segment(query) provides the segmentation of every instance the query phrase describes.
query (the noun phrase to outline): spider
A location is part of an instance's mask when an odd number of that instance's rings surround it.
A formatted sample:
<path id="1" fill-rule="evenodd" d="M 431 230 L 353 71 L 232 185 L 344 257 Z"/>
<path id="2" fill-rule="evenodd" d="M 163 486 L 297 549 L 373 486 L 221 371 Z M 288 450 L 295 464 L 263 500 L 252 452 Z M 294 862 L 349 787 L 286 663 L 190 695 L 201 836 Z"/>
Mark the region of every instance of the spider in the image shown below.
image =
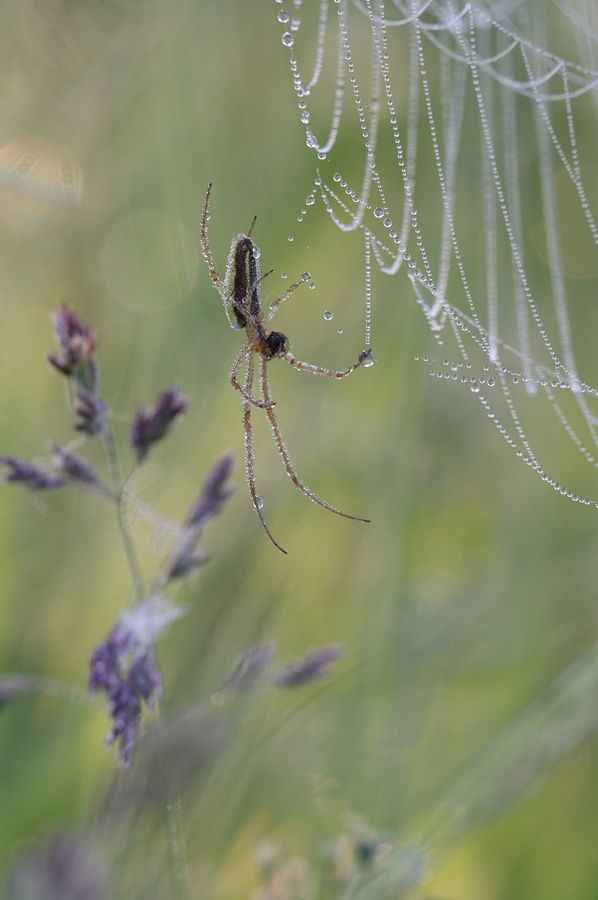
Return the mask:
<path id="1" fill-rule="evenodd" d="M 295 368 L 316 374 L 340 379 L 345 377 L 361 366 L 368 367 L 376 363 L 372 351 L 368 349 L 359 354 L 358 362 L 346 369 L 338 371 L 299 361 L 292 354 L 287 336 L 280 332 L 267 330 L 268 325 L 282 302 L 290 297 L 303 281 L 291 284 L 287 290 L 270 304 L 270 310 L 265 316 L 260 303 L 261 283 L 273 270 L 260 275 L 259 260 L 260 252 L 251 238 L 255 217 L 247 234 L 235 234 L 232 240 L 224 282 L 217 273 L 208 240 L 207 225 L 209 214 L 208 209 L 212 184 L 207 189 L 201 224 L 201 241 L 203 253 L 212 281 L 222 298 L 230 325 L 236 329 L 245 329 L 247 338 L 231 369 L 229 382 L 243 400 L 243 415 L 246 479 L 255 510 L 268 537 L 280 551 L 287 553 L 272 536 L 262 512 L 262 502 L 256 491 L 254 460 L 254 435 L 251 417 L 253 408 L 265 410 L 274 438 L 288 474 L 302 493 L 321 506 L 340 516 L 364 522 L 371 521 L 346 514 L 320 498 L 300 480 L 293 466 L 275 414 L 268 374 L 268 363 L 274 359 L 283 359 Z M 254 396 L 254 354 L 258 354 L 260 366 L 260 400 Z M 239 380 L 239 373 L 245 361 L 246 368 L 243 384 Z"/>

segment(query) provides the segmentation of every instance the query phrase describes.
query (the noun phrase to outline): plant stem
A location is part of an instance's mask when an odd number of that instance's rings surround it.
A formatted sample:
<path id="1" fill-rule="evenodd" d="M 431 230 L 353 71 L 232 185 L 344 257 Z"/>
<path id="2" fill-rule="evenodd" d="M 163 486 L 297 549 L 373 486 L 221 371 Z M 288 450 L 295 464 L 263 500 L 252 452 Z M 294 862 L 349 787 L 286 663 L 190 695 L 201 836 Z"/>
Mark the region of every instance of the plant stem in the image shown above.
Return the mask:
<path id="1" fill-rule="evenodd" d="M 137 601 L 141 602 L 145 594 L 143 580 L 137 559 L 133 542 L 123 516 L 123 500 L 124 494 L 123 485 L 118 458 L 112 433 L 109 429 L 104 437 L 104 441 L 111 469 L 114 493 L 117 500 L 117 516 L 122 539 L 132 579 Z"/>

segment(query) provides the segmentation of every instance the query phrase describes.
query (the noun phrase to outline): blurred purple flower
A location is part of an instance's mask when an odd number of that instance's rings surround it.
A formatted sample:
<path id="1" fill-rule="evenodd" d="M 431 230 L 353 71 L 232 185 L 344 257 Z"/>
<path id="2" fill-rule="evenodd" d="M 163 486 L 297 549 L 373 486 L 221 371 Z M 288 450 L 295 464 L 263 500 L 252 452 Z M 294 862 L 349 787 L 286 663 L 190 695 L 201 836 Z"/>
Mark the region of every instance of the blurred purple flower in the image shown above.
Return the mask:
<path id="1" fill-rule="evenodd" d="M 161 393 L 156 400 L 154 407 L 147 410 L 141 405 L 138 409 L 133 420 L 131 434 L 131 443 L 136 452 L 137 462 L 141 462 L 147 454 L 152 444 L 164 437 L 170 429 L 174 421 L 181 417 L 190 402 L 189 398 L 183 397 L 177 397 L 178 387 L 175 385 Z"/>
<path id="2" fill-rule="evenodd" d="M 76 398 L 73 403 L 72 409 L 73 413 L 78 420 L 75 425 L 76 430 L 92 436 L 100 434 L 106 430 L 107 426 L 107 405 L 90 391 L 83 388 L 79 388 L 76 394 Z"/>
<path id="3" fill-rule="evenodd" d="M 49 354 L 47 358 L 51 365 L 61 372 L 69 377 L 73 377 L 83 386 L 94 393 L 97 382 L 97 363 L 94 356 L 94 352 L 97 344 L 97 336 L 95 330 L 86 324 L 64 304 L 54 316 L 55 334 L 60 347 L 58 353 Z"/>
<path id="4" fill-rule="evenodd" d="M 345 652 L 341 645 L 328 645 L 316 649 L 304 657 L 291 664 L 279 669 L 273 678 L 274 683 L 283 687 L 299 687 L 328 676 L 328 666 Z"/>
<path id="5" fill-rule="evenodd" d="M 93 853 L 87 843 L 73 835 L 63 834 L 54 837 L 45 843 L 37 845 L 21 856 L 12 867 L 8 880 L 9 889 L 8 896 L 25 900 L 97 900 L 104 896 L 105 878 Z"/>
<path id="6" fill-rule="evenodd" d="M 119 741 L 118 757 L 122 765 L 129 766 L 138 736 L 143 703 L 151 710 L 162 692 L 162 678 L 154 657 L 153 646 L 161 630 L 169 623 L 183 614 L 184 610 L 172 604 L 158 594 L 148 598 L 136 607 L 124 612 L 106 640 L 97 645 L 92 652 L 90 668 L 89 690 L 92 694 L 102 689 L 108 700 L 112 726 L 107 736 L 107 746 Z"/>
<path id="7" fill-rule="evenodd" d="M 44 470 L 19 457 L 6 455 L 0 455 L 0 464 L 6 465 L 10 470 L 3 475 L 6 482 L 23 483 L 30 491 L 45 490 L 59 487 L 65 485 L 65 479 L 58 475 Z"/>
<path id="8" fill-rule="evenodd" d="M 87 484 L 98 484 L 100 480 L 91 466 L 85 459 L 63 447 L 56 444 L 51 444 L 54 456 L 54 462 L 56 469 L 65 475 L 70 479 Z"/>
<path id="9" fill-rule="evenodd" d="M 263 642 L 246 649 L 238 656 L 231 671 L 224 681 L 221 687 L 235 691 L 242 691 L 249 690 L 254 687 L 256 683 L 272 661 L 276 649 L 272 642 Z"/>
<path id="10" fill-rule="evenodd" d="M 188 574 L 192 569 L 205 564 L 210 559 L 207 555 L 196 551 L 197 545 L 209 521 L 220 512 L 224 503 L 232 494 L 234 489 L 225 486 L 231 473 L 234 460 L 233 453 L 227 453 L 216 462 L 206 479 L 199 497 L 189 512 L 186 528 L 172 555 L 172 560 L 167 575 L 167 581 L 180 578 Z"/>
<path id="11" fill-rule="evenodd" d="M 205 480 L 200 496 L 190 511 L 187 524 L 191 526 L 202 524 L 218 514 L 226 500 L 232 495 L 235 489 L 225 486 L 231 474 L 234 462 L 234 454 L 230 452 L 221 457 L 215 464 Z"/>

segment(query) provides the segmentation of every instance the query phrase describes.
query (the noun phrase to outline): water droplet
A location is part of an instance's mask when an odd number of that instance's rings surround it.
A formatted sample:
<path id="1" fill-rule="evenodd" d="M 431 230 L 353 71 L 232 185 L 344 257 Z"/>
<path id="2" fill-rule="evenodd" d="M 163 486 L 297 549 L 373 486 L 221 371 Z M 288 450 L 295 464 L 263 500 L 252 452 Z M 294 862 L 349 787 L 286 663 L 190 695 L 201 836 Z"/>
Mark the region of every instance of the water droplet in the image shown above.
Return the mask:
<path id="1" fill-rule="evenodd" d="M 273 311 L 277 308 L 278 305 L 276 301 L 274 301 L 270 303 L 270 310 Z"/>
<path id="2" fill-rule="evenodd" d="M 474 393 L 479 393 L 480 389 L 480 388 L 479 384 L 475 381 L 471 384 L 471 391 Z"/>
<path id="3" fill-rule="evenodd" d="M 211 218 L 211 213 L 208 211 L 205 216 L 206 221 L 210 220 Z"/>
<path id="4" fill-rule="evenodd" d="M 454 372 L 458 371 L 458 366 L 456 363 L 452 363 L 451 366 L 451 370 Z"/>
<path id="5" fill-rule="evenodd" d="M 285 279 L 288 278 L 288 273 L 286 272 L 282 272 L 281 274 L 281 278 Z"/>
<path id="6" fill-rule="evenodd" d="M 342 181 L 341 179 L 340 185 L 342 188 L 346 188 L 347 186 L 347 181 L 343 179 Z"/>
<path id="7" fill-rule="evenodd" d="M 286 24 L 290 21 L 290 17 L 289 13 L 285 10 L 281 9 L 277 16 L 278 21 L 282 24 Z"/>
<path id="8" fill-rule="evenodd" d="M 466 376 L 462 376 L 461 378 L 461 382 L 463 383 L 467 383 L 467 378 Z"/>
<path id="9" fill-rule="evenodd" d="M 301 24 L 301 20 L 300 17 L 296 16 L 292 18 L 291 25 L 291 31 L 295 31 L 299 30 Z"/>
<path id="10" fill-rule="evenodd" d="M 313 290 L 314 288 L 315 290 L 316 286 L 315 282 L 311 282 L 309 285 L 309 288 Z"/>
<path id="11" fill-rule="evenodd" d="M 383 222 L 384 227 L 387 228 L 391 228 L 392 226 L 392 220 L 388 217 L 386 217 Z"/>
<path id="12" fill-rule="evenodd" d="M 300 102 L 299 100 L 298 106 L 301 110 L 305 109 L 307 106 L 307 105 L 306 101 L 302 100 Z"/>
<path id="13" fill-rule="evenodd" d="M 301 120 L 302 124 L 309 124 L 310 118 L 310 116 L 309 111 L 305 110 L 302 114 L 301 116 Z"/>
<path id="14" fill-rule="evenodd" d="M 450 360 L 446 359 L 443 362 L 444 367 L 449 365 L 449 361 Z"/>
<path id="15" fill-rule="evenodd" d="M 315 198 L 313 194 L 309 194 L 305 202 L 307 206 L 309 206 L 314 205 L 315 201 Z"/>
<path id="16" fill-rule="evenodd" d="M 512 380 L 514 385 L 519 383 L 519 378 L 515 377 Z"/>
<path id="17" fill-rule="evenodd" d="M 333 180 L 336 182 L 340 182 L 342 179 L 342 175 L 339 173 L 335 173 L 333 176 Z"/>
<path id="18" fill-rule="evenodd" d="M 285 47 L 290 48 L 294 45 L 294 36 L 289 32 L 285 32 L 282 36 L 282 42 Z"/>
<path id="19" fill-rule="evenodd" d="M 359 357 L 359 361 L 362 366 L 367 368 L 373 366 L 376 362 L 376 360 L 371 349 L 368 349 L 362 352 Z"/>
<path id="20" fill-rule="evenodd" d="M 339 328 L 338 330 L 338 334 L 341 335 L 343 334 L 343 328 Z"/>
<path id="21" fill-rule="evenodd" d="M 288 240 L 289 242 L 293 242 L 294 240 L 294 236 L 290 235 L 289 234 Z"/>
<path id="22" fill-rule="evenodd" d="M 329 321 L 333 319 L 333 312 L 329 310 L 326 310 L 323 315 L 324 315 L 325 320 Z"/>
<path id="23" fill-rule="evenodd" d="M 326 153 L 322 152 L 318 152 L 317 157 L 318 155 L 318 159 L 322 161 L 327 159 L 326 158 Z"/>
<path id="24" fill-rule="evenodd" d="M 382 218 L 384 214 L 384 211 L 382 207 L 377 207 L 373 210 L 373 214 L 375 218 Z"/>
<path id="25" fill-rule="evenodd" d="M 305 271 L 301 276 L 302 281 L 304 281 L 305 282 L 310 280 L 311 276 L 311 274 L 307 271 Z"/>
<path id="26" fill-rule="evenodd" d="M 262 498 L 258 495 L 256 495 L 255 499 L 257 507 L 261 509 L 263 506 L 263 502 Z"/>
<path id="27" fill-rule="evenodd" d="M 398 235 L 395 229 L 391 229 L 389 232 L 389 237 L 392 237 L 390 238 L 394 239 L 398 237 Z"/>
<path id="28" fill-rule="evenodd" d="M 259 247 L 255 246 L 254 245 L 252 252 L 255 259 L 259 259 L 261 256 L 262 251 Z"/>
<path id="29" fill-rule="evenodd" d="M 419 360 L 419 356 L 415 355 L 417 356 L 414 356 L 414 360 L 417 361 Z"/>

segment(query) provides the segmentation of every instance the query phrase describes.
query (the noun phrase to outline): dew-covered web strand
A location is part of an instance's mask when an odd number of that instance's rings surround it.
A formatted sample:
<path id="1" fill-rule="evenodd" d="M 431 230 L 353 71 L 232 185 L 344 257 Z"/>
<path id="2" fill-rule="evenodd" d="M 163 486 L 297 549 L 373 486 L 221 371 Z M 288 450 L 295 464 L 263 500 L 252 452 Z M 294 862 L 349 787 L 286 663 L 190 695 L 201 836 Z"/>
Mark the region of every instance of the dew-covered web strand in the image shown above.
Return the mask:
<path id="1" fill-rule="evenodd" d="M 374 260 L 384 274 L 395 274 L 406 262 L 409 281 L 438 343 L 448 322 L 463 360 L 469 358 L 465 339 L 471 339 L 502 377 L 497 380 L 525 461 L 555 485 L 542 471 L 524 430 L 506 379 L 522 381 L 530 398 L 548 383 L 571 390 L 593 437 L 598 421 L 586 404 L 587 395 L 596 396 L 596 389 L 579 379 L 569 324 L 559 237 L 552 155 L 554 150 L 574 185 L 595 242 L 597 229 L 583 184 L 576 134 L 573 99 L 598 84 L 598 73 L 541 48 L 546 39 L 536 31 L 531 40 L 496 19 L 498 12 L 431 2 L 392 4 L 404 18 L 388 18 L 383 0 L 354 0 L 354 5 L 369 21 L 372 45 L 368 126 L 349 36 L 348 4 L 343 0 L 337 3 L 338 44 L 336 92 L 340 87 L 338 72 L 348 73 L 366 154 L 366 166 L 360 193 L 351 189 L 339 173 L 333 177 L 359 207 L 351 210 L 318 172 L 316 189 L 333 221 L 342 231 L 364 230 L 366 285 L 366 337 L 371 336 L 371 267 Z M 538 154 L 543 159 L 539 174 L 544 191 L 543 206 L 549 257 L 557 261 L 551 287 L 562 359 L 543 323 L 524 264 L 518 121 L 515 93 L 534 105 Z M 472 85 L 479 118 L 482 184 L 479 194 L 483 221 L 487 326 L 482 325 L 483 309 L 471 290 L 455 224 L 455 199 L 468 77 Z M 418 148 L 431 141 L 442 207 L 436 283 L 429 250 L 414 202 Z M 386 102 L 403 193 L 400 233 L 392 226 L 392 215 L 377 162 L 382 96 Z M 387 28 L 407 27 L 408 35 L 407 98 L 405 102 L 406 144 L 402 140 L 393 96 Z M 439 51 L 442 120 L 438 119 L 426 65 L 425 40 Z M 500 336 L 502 298 L 513 298 L 518 347 Z M 563 101 L 569 147 L 565 150 L 554 129 L 548 105 Z M 529 315 L 550 358 L 551 369 L 534 360 Z M 498 262 L 498 240 L 504 226 L 512 262 L 510 280 Z M 553 397 L 545 393 L 563 427 L 580 448 L 584 446 Z M 368 214 L 382 223 L 396 247 L 389 249 L 368 220 Z M 459 284 L 467 300 L 468 314 L 461 312 L 448 295 Z M 421 88 L 428 129 L 423 141 L 420 135 L 419 96 Z M 319 153 L 333 145 L 319 145 L 312 131 L 307 129 L 307 144 Z M 413 236 L 423 272 L 407 251 L 407 243 Z M 334 141 L 340 129 L 341 110 L 338 105 L 333 109 Z M 528 80 L 517 80 L 514 73 L 518 53 Z M 520 373 L 505 365 L 505 352 L 519 359 Z M 299 83 L 297 61 L 290 60 L 296 87 Z M 448 283 L 453 259 L 459 275 Z M 379 208 L 370 197 L 372 188 L 379 195 Z M 318 52 L 324 45 L 320 30 Z M 497 151 L 502 151 L 500 172 Z"/>

